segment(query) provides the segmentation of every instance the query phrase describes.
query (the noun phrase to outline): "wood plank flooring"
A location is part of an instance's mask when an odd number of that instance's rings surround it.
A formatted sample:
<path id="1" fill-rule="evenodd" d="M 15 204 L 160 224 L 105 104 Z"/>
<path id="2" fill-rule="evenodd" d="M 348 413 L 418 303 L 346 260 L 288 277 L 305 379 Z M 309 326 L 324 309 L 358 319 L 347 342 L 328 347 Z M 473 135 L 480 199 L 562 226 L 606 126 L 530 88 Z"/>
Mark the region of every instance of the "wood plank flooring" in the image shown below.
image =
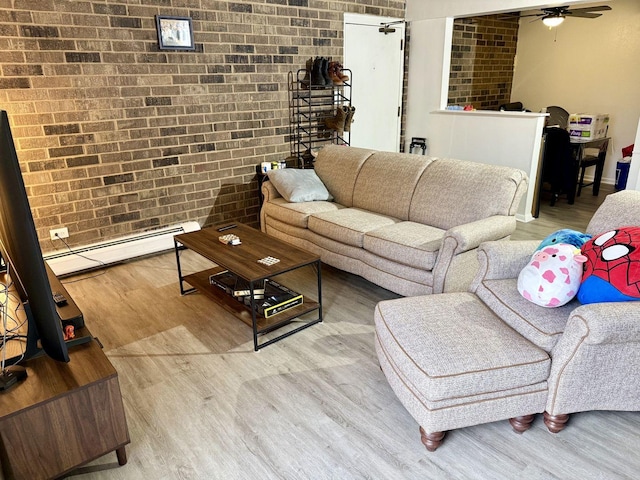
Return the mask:
<path id="1" fill-rule="evenodd" d="M 549 434 L 538 415 L 532 429 L 518 436 L 505 421 L 451 431 L 443 444 L 435 453 L 428 453 L 421 443 L 417 424 L 396 399 L 379 368 L 374 348 L 373 309 L 377 302 L 397 296 L 362 279 L 329 267 L 323 267 L 324 322 L 254 353 L 250 328 L 202 295 L 180 296 L 173 252 L 63 280 L 67 288 L 85 314 L 88 325 L 104 345 L 106 353 L 118 371 L 130 430 L 129 463 L 118 468 L 115 455 L 105 456 L 67 476 L 80 479 L 440 479 L 637 479 L 640 468 L 640 414 L 633 412 L 591 412 L 573 415 L 566 430 L 556 435 Z M 589 190 L 569 209 L 570 220 L 561 219 L 562 202 L 553 210 L 544 206 L 540 220 L 518 226 L 517 238 L 539 238 L 578 219 L 586 225 L 592 200 Z M 290 286 L 304 290 L 313 283 L 313 271 L 309 269 L 288 279 Z M 205 266 L 192 252 L 183 252 L 183 266 L 195 269 Z"/>
<path id="2" fill-rule="evenodd" d="M 531 239 L 542 239 L 552 232 L 562 228 L 568 228 L 583 232 L 585 231 L 588 223 L 598 206 L 603 202 L 607 195 L 615 191 L 613 185 L 601 184 L 599 196 L 593 196 L 590 187 L 584 189 L 580 197 L 576 197 L 574 204 L 570 206 L 564 196 L 551 208 L 550 203 L 550 197 L 547 193 L 542 195 L 540 213 L 537 219 L 529 223 L 518 222 L 516 233 L 512 236 L 512 240 Z"/>

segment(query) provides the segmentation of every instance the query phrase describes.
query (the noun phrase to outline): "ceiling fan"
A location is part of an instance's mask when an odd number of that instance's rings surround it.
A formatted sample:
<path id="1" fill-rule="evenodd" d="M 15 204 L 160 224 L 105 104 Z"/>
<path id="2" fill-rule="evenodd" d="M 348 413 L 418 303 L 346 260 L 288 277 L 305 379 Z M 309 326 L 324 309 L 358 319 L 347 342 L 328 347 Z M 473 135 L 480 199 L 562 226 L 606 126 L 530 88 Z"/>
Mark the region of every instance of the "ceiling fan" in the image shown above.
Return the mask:
<path id="1" fill-rule="evenodd" d="M 571 9 L 567 6 L 545 8 L 541 9 L 542 13 L 531 14 L 527 15 L 521 15 L 521 17 L 540 17 L 544 24 L 549 27 L 554 27 L 560 25 L 567 17 L 586 18 L 594 19 L 599 17 L 603 14 L 597 12 L 607 11 L 612 10 L 610 6 L 601 5 L 599 6 L 595 6 Z"/>

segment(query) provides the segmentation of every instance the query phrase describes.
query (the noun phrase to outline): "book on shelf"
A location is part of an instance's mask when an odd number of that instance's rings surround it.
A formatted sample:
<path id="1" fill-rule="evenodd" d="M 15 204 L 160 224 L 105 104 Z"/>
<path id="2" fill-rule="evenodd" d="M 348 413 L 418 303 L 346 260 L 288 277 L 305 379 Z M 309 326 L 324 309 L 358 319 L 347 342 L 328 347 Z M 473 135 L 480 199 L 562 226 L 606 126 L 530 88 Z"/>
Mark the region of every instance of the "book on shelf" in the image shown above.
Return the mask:
<path id="1" fill-rule="evenodd" d="M 303 303 L 303 295 L 289 289 L 283 285 L 270 279 L 265 281 L 265 299 L 257 304 L 257 313 L 267 318 L 271 317 Z"/>

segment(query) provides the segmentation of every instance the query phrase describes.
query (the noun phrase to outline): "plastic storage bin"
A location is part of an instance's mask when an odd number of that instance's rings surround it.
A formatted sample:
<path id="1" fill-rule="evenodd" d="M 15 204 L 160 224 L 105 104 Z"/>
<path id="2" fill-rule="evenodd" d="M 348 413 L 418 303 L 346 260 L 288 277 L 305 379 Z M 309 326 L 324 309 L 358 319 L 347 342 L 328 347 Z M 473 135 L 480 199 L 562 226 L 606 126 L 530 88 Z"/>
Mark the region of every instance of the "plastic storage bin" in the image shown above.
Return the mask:
<path id="1" fill-rule="evenodd" d="M 630 162 L 619 161 L 617 162 L 616 175 L 615 188 L 617 191 L 626 189 L 626 187 L 630 166 Z"/>

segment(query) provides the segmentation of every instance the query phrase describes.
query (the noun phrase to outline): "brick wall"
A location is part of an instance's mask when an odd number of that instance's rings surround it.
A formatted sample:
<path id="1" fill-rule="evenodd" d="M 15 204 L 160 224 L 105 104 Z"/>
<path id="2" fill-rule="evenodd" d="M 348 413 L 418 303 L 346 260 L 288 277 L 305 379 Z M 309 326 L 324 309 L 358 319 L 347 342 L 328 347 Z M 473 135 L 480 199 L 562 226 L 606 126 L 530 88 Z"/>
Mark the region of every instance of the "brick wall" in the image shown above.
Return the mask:
<path id="1" fill-rule="evenodd" d="M 449 86 L 448 103 L 460 105 L 472 104 L 476 109 L 497 110 L 501 104 L 510 102 L 514 60 L 516 52 L 518 29 L 518 17 L 513 17 L 492 15 L 454 20 Z"/>
<path id="2" fill-rule="evenodd" d="M 268 0 L 245 2 L 204 0 L 88 1 L 50 0 L 0 0 L 0 108 L 7 110 L 43 251 L 59 250 L 64 246 L 50 242 L 48 230 L 66 225 L 70 232 L 69 245 L 82 245 L 193 219 L 205 225 L 230 219 L 257 224 L 258 204 L 255 164 L 281 159 L 288 155 L 287 71 L 301 69 L 310 56 L 342 58 L 343 12 L 404 17 L 404 1 L 382 0 L 327 1 L 323 0 Z M 158 50 L 155 20 L 155 14 L 192 17 L 196 51 L 189 52 Z"/>

